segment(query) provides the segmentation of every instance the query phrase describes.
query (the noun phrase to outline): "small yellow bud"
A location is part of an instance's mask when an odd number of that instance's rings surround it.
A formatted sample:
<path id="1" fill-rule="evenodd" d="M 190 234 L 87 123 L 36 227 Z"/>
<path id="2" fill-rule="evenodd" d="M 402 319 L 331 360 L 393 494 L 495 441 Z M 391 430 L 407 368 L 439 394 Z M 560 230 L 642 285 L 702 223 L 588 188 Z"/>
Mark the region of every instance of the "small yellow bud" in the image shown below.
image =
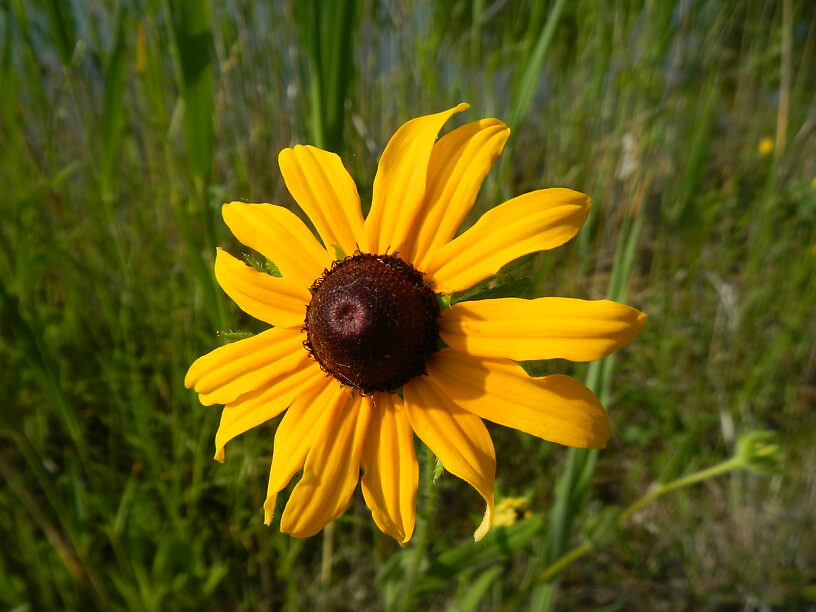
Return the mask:
<path id="1" fill-rule="evenodd" d="M 774 142 L 772 138 L 766 137 L 760 140 L 758 144 L 758 152 L 762 155 L 767 155 L 773 152 L 774 148 Z"/>

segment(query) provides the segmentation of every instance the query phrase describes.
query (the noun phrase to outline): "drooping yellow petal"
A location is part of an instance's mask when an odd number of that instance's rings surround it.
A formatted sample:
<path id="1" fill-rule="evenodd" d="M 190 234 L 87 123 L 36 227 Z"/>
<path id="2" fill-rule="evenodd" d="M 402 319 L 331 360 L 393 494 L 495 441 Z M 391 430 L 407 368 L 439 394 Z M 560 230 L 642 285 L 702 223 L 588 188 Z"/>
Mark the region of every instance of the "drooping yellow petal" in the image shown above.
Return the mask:
<path id="1" fill-rule="evenodd" d="M 327 425 L 323 418 L 328 408 L 334 405 L 339 385 L 324 378 L 323 383 L 305 389 L 298 395 L 284 415 L 275 433 L 273 455 L 266 499 L 264 503 L 265 524 L 270 524 L 273 519 L 277 494 L 289 483 L 291 479 L 303 466 L 308 453 Z"/>
<path id="2" fill-rule="evenodd" d="M 226 404 L 235 400 L 241 395 L 266 388 L 270 383 L 301 368 L 303 356 L 306 352 L 301 345 L 303 337 L 299 329 L 273 328 L 251 337 L 222 346 L 199 358 L 190 367 L 185 378 L 185 386 L 197 390 L 202 405 Z"/>
<path id="3" fill-rule="evenodd" d="M 494 274 L 504 265 L 525 254 L 557 247 L 573 238 L 585 221 L 589 211 L 589 197 L 569 189 L 555 188 L 536 191 L 512 199 L 486 212 L 475 225 L 450 242 L 430 253 L 422 270 L 431 278 L 436 291 L 446 293 L 461 291 Z"/>
<path id="4" fill-rule="evenodd" d="M 452 115 L 468 108 L 468 104 L 462 103 L 446 111 L 413 119 L 402 125 L 392 137 L 381 156 L 373 185 L 372 206 L 365 223 L 365 233 L 369 249 L 374 253 L 399 252 L 410 242 L 415 229 L 416 219 L 424 201 L 429 162 L 436 137 L 444 124 Z"/>
<path id="5" fill-rule="evenodd" d="M 495 468 L 496 463 L 494 446 L 488 432 L 481 419 L 453 404 L 441 388 L 437 387 L 433 377 L 417 376 L 404 386 L 404 398 L 406 411 L 412 427 L 416 434 L 430 449 L 448 471 L 469 483 L 485 500 L 487 505 L 482 522 L 474 534 L 474 540 L 480 541 L 493 524 Z"/>
<path id="6" fill-rule="evenodd" d="M 251 268 L 221 249 L 217 249 L 215 265 L 215 274 L 217 281 L 230 298 L 245 312 L 255 318 L 278 327 L 300 328 L 304 325 L 306 306 L 311 298 L 308 288 L 299 282 L 288 278 L 277 278 Z"/>
<path id="7" fill-rule="evenodd" d="M 269 204 L 250 204 L 239 202 L 230 202 L 222 207 L 223 218 L 237 239 L 246 246 L 258 252 L 276 265 L 284 277 L 298 282 L 305 287 L 310 287 L 314 282 L 331 263 L 332 259 L 305 224 L 292 212 L 282 207 Z"/>
<path id="8" fill-rule="evenodd" d="M 372 513 L 373 520 L 381 530 L 394 538 L 403 546 L 410 540 L 415 526 L 418 479 L 418 465 L 414 450 L 413 431 L 406 415 L 402 400 L 395 394 L 377 393 L 363 400 L 370 403 L 371 419 L 362 457 L 364 473 L 361 481 L 364 498 Z"/>
<path id="9" fill-rule="evenodd" d="M 281 517 L 281 531 L 297 537 L 308 537 L 315 534 L 344 511 L 358 482 L 362 452 L 371 414 L 369 402 L 363 402 L 358 394 L 352 393 L 346 388 L 341 388 L 336 391 L 334 400 L 322 415 L 326 422 L 326 426 L 314 442 L 306 457 L 302 477 L 293 490 Z"/>
<path id="10" fill-rule="evenodd" d="M 612 432 L 607 415 L 595 395 L 577 380 L 559 374 L 538 378 L 529 377 L 520 366 L 509 360 L 491 360 L 475 358 L 446 347 L 438 352 L 426 367 L 429 377 L 456 405 L 485 419 L 564 445 L 583 448 L 603 448 Z"/>
<path id="11" fill-rule="evenodd" d="M 363 242 L 363 221 L 358 192 L 355 184 L 337 155 L 312 146 L 299 145 L 281 151 L 278 159 L 283 178 L 290 193 L 314 224 L 329 253 L 334 254 L 333 245 L 339 245 L 346 255 L 350 255 L 359 247 L 362 251 L 367 247 Z"/>
<path id="12" fill-rule="evenodd" d="M 568 298 L 546 297 L 531 300 L 508 298 L 461 302 L 442 312 L 439 320 L 441 337 L 448 346 L 474 356 L 523 360 L 562 358 L 574 361 L 590 361 L 600 359 L 631 341 L 641 329 L 646 315 L 631 307 L 608 300 L 593 301 Z"/>
<path id="13" fill-rule="evenodd" d="M 224 462 L 224 447 L 230 440 L 259 425 L 275 417 L 287 408 L 297 396 L 314 388 L 326 385 L 325 375 L 306 351 L 301 348 L 297 367 L 289 372 L 281 374 L 256 390 L 242 395 L 224 407 L 215 439 L 216 452 L 214 459 Z"/>
<path id="14" fill-rule="evenodd" d="M 403 253 L 413 261 L 418 269 L 423 269 L 424 260 L 427 254 L 452 239 L 465 217 L 472 208 L 482 182 L 505 145 L 511 131 L 504 123 L 496 119 L 484 119 L 463 125 L 445 135 L 434 145 L 429 164 L 425 199 L 423 209 L 417 220 L 418 229 L 408 253 Z"/>

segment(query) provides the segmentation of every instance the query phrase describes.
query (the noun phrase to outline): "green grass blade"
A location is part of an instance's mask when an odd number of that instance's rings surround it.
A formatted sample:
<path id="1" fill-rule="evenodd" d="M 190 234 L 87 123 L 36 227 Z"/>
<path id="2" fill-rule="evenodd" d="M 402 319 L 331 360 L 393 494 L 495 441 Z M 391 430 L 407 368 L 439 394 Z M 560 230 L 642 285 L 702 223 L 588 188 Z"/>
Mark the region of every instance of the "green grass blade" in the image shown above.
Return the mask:
<path id="1" fill-rule="evenodd" d="M 197 179 L 207 184 L 211 176 L 214 148 L 214 129 L 213 124 L 214 102 L 214 87 L 212 45 L 211 12 L 209 3 L 198 0 L 181 0 L 176 6 L 175 25 L 177 46 L 182 72 L 183 84 L 182 99 L 184 103 L 184 131 L 189 159 Z"/>
<path id="2" fill-rule="evenodd" d="M 532 51 L 521 73 L 521 77 L 518 81 L 513 92 L 512 102 L 508 112 L 507 123 L 511 130 L 517 129 L 532 107 L 533 100 L 537 89 L 540 84 L 540 77 L 542 73 L 546 54 L 552 43 L 555 32 L 567 0 L 556 0 L 548 16 L 544 26 L 539 33 Z"/>
<path id="3" fill-rule="evenodd" d="M 308 56 L 307 79 L 309 86 L 309 124 L 310 135 L 316 146 L 339 153 L 343 151 L 346 106 L 352 81 L 354 77 L 354 42 L 359 12 L 357 0 L 343 0 L 327 3 L 316 0 L 307 0 L 296 4 L 294 13 Z"/>
<path id="4" fill-rule="evenodd" d="M 104 71 L 104 95 L 102 109 L 102 135 L 101 184 L 103 197 L 110 197 L 112 174 L 117 165 L 119 146 L 125 118 L 125 110 L 123 105 L 124 91 L 124 77 L 126 53 L 125 39 L 128 20 L 125 9 L 120 9 L 118 16 L 114 43 Z"/>
<path id="5" fill-rule="evenodd" d="M 70 65 L 78 39 L 75 22 L 72 12 L 72 3 L 61 0 L 46 0 L 42 7 L 45 12 L 53 37 L 52 41 L 55 50 L 61 62 L 65 67 Z"/>

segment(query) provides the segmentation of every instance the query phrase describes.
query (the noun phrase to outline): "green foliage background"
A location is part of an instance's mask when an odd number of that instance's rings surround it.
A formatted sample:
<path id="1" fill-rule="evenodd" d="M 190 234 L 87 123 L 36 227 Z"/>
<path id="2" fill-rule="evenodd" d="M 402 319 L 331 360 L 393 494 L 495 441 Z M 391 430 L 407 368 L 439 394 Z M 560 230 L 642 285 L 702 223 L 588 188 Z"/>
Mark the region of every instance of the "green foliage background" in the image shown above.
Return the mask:
<path id="1" fill-rule="evenodd" d="M 6 0 L 0 4 L 0 325 L 0 607 L 13 610 L 154 609 L 526 609 L 542 567 L 553 491 L 566 451 L 520 433 L 492 426 L 498 459 L 497 492 L 530 497 L 533 516 L 475 546 L 470 537 L 481 511 L 478 495 L 448 474 L 439 481 L 437 513 L 423 516 L 431 538 L 419 561 L 376 530 L 359 495 L 330 531 L 301 542 L 261 525 L 274 422 L 233 441 L 224 466 L 211 460 L 219 409 L 201 407 L 182 379 L 190 362 L 219 343 L 215 330 L 259 330 L 224 297 L 211 274 L 216 244 L 241 252 L 220 220 L 220 203 L 236 199 L 292 205 L 275 164 L 279 149 L 299 142 L 339 149 L 366 202 L 379 155 L 392 132 L 406 119 L 469 101 L 473 107 L 460 122 L 493 115 L 508 121 L 514 136 L 481 193 L 471 219 L 509 196 L 545 186 L 570 186 L 593 196 L 593 213 L 581 235 L 562 249 L 517 261 L 504 271 L 519 294 L 604 298 L 611 284 L 651 317 L 641 336 L 607 367 L 606 402 L 616 433 L 598 460 L 587 498 L 562 536 L 577 544 L 610 506 L 627 506 L 650 487 L 728 457 L 739 434 L 757 428 L 778 431 L 786 459 L 786 471 L 770 478 L 738 473 L 670 495 L 640 511 L 626 529 L 565 571 L 557 601 L 562 609 L 790 609 L 816 606 L 816 451 L 813 444 L 816 421 L 816 16 L 809 1 L 486 2 L 482 0 L 312 3 L 262 2 Z M 562 363 L 527 364 L 530 370 L 586 375 L 585 368 Z M 773 152 L 758 151 L 762 138 L 773 138 Z"/>

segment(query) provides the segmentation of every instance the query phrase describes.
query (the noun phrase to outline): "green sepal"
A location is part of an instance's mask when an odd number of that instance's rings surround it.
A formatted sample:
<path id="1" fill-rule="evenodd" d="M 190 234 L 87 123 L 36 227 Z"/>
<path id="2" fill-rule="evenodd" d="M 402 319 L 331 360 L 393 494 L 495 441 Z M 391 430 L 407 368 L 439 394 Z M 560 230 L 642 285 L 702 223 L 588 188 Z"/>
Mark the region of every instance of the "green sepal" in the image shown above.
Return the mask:
<path id="1" fill-rule="evenodd" d="M 263 259 L 253 253 L 248 253 L 244 255 L 244 262 L 257 271 L 276 277 L 282 277 L 282 274 L 279 268 L 272 262 L 266 259 Z"/>
<path id="2" fill-rule="evenodd" d="M 525 277 L 519 277 L 499 276 L 497 275 L 484 280 L 473 287 L 467 290 L 453 294 L 450 298 L 450 303 L 453 304 L 464 301 L 468 301 L 501 298 L 508 297 L 529 297 L 531 290 L 531 283 L 529 278 Z"/>
<path id="3" fill-rule="evenodd" d="M 436 458 L 433 472 L 433 476 L 432 480 L 434 484 L 438 481 L 441 477 L 444 471 L 444 467 L 440 460 Z"/>
<path id="4" fill-rule="evenodd" d="M 266 260 L 265 263 L 265 271 L 269 274 L 275 277 L 282 277 L 282 274 L 279 268 L 272 261 Z"/>
<path id="5" fill-rule="evenodd" d="M 344 260 L 347 256 L 342 248 L 337 244 L 331 244 L 334 251 L 334 259 L 339 262 Z"/>

